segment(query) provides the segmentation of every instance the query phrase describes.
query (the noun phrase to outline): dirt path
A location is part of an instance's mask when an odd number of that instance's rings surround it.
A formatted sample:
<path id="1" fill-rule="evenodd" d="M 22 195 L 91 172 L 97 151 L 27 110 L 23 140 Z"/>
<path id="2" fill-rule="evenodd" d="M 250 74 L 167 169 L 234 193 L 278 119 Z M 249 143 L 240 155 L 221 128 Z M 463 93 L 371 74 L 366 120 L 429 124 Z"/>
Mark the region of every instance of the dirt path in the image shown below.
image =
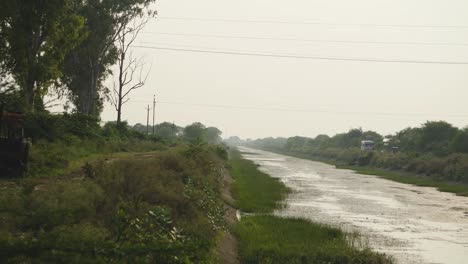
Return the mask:
<path id="1" fill-rule="evenodd" d="M 235 237 L 231 233 L 230 231 L 226 231 L 218 243 L 216 250 L 216 254 L 220 264 L 240 264 L 238 256 L 238 243 Z M 224 175 L 223 186 L 221 192 L 222 198 L 225 204 L 226 213 L 225 214 L 225 220 L 228 226 L 228 230 L 237 223 L 236 210 L 234 206 L 234 201 L 231 194 L 230 189 L 233 180 L 231 176 L 228 171 L 224 171 Z"/>

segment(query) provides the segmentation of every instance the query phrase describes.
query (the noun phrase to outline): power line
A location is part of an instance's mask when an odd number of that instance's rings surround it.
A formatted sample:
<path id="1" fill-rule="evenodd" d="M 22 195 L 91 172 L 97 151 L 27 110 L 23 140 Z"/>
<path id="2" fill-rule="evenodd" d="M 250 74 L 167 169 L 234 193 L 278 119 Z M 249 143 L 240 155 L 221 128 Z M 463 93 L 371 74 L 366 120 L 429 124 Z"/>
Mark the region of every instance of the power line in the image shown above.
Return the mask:
<path id="1" fill-rule="evenodd" d="M 212 54 L 236 55 L 245 56 L 268 57 L 280 58 L 297 59 L 327 60 L 330 61 L 345 61 L 366 62 L 389 63 L 395 63 L 418 64 L 430 64 L 453 65 L 468 65 L 468 61 L 439 61 L 407 60 L 376 59 L 374 58 L 354 58 L 338 57 L 316 56 L 294 55 L 280 54 L 266 53 L 248 52 L 250 51 L 243 52 L 221 51 L 211 50 L 191 49 L 173 48 L 152 46 L 134 45 L 131 47 L 137 48 L 141 48 L 159 50 L 165 50 L 183 52 L 201 53 Z"/>
<path id="2" fill-rule="evenodd" d="M 376 24 L 368 23 L 370 24 L 362 23 L 344 23 L 322 22 L 293 21 L 269 20 L 254 20 L 232 19 L 225 19 L 203 18 L 175 17 L 157 17 L 158 19 L 173 20 L 193 21 L 212 22 L 221 22 L 244 23 L 269 24 L 294 24 L 315 25 L 338 26 L 364 27 L 369 27 L 408 28 L 421 28 L 460 29 L 468 29 L 468 26 L 462 25 L 433 25 L 411 24 Z"/>
<path id="3" fill-rule="evenodd" d="M 213 104 L 208 104 L 192 103 L 182 102 L 160 101 L 155 101 L 160 104 L 193 106 L 202 107 L 229 109 L 252 110 L 264 111 L 287 112 L 317 113 L 339 114 L 364 115 L 389 116 L 402 116 L 425 117 L 449 117 L 464 118 L 468 118 L 468 115 L 448 114 L 417 113 L 402 113 L 380 112 L 364 112 L 342 111 L 323 110 L 317 109 L 297 109 L 287 108 L 267 107 L 245 106 Z M 142 102 L 145 100 L 135 100 L 132 102 Z"/>
<path id="4" fill-rule="evenodd" d="M 236 39 L 264 40 L 287 41 L 315 42 L 328 43 L 340 43 L 363 44 L 373 44 L 396 45 L 423 45 L 446 46 L 468 46 L 468 43 L 443 43 L 421 42 L 396 42 L 374 41 L 363 41 L 341 40 L 335 40 L 313 39 L 289 38 L 262 37 L 239 36 L 221 35 L 199 34 L 172 33 L 161 32 L 141 32 L 147 34 L 154 34 L 163 35 L 178 36 L 201 37 L 215 38 Z"/>

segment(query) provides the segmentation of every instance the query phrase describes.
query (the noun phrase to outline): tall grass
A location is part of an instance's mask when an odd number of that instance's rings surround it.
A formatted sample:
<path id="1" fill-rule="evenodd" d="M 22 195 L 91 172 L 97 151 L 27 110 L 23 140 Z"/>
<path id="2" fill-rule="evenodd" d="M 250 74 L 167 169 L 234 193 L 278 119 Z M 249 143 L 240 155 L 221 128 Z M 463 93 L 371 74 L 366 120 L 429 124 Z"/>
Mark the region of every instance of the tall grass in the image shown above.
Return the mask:
<path id="1" fill-rule="evenodd" d="M 254 213 L 267 213 L 271 212 L 278 207 L 278 203 L 283 200 L 289 191 L 287 187 L 277 179 L 272 178 L 268 175 L 258 170 L 257 165 L 251 161 L 241 158 L 240 152 L 236 150 L 232 150 L 230 153 L 230 161 L 232 177 L 234 178 L 234 182 L 232 188 L 233 197 L 236 201 L 236 206 L 245 212 Z"/>
<path id="2" fill-rule="evenodd" d="M 391 259 L 382 254 L 376 253 L 369 250 L 363 250 L 352 247 L 348 242 L 346 233 L 338 229 L 300 219 L 294 219 L 280 218 L 272 216 L 254 216 L 243 219 L 236 229 L 236 234 L 240 240 L 240 254 L 244 264 L 257 263 L 276 263 L 280 264 L 299 263 L 335 263 L 339 264 L 354 263 L 367 263 L 371 264 L 388 263 L 392 263 Z"/>

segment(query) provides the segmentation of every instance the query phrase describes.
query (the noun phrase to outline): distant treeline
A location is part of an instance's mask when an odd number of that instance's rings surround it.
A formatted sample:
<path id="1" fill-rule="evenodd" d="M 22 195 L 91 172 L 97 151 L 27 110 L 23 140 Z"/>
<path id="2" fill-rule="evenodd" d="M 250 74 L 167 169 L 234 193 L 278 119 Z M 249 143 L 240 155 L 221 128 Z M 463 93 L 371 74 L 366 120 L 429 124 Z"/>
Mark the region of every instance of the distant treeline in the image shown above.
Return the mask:
<path id="1" fill-rule="evenodd" d="M 338 134 L 332 137 L 325 135 L 319 135 L 314 138 L 301 137 L 281 138 L 267 138 L 247 141 L 234 137 L 227 140 L 228 143 L 239 145 L 240 144 L 271 151 L 320 160 L 324 160 L 347 165 L 371 166 L 386 169 L 406 171 L 427 176 L 436 179 L 468 183 L 468 128 L 459 129 L 444 121 L 428 121 L 420 127 L 412 128 L 407 128 L 392 135 L 383 136 L 373 131 L 364 131 L 360 129 L 352 129 L 346 133 Z M 360 146 L 362 140 L 371 140 L 375 142 L 375 147 L 373 151 L 361 151 Z"/>

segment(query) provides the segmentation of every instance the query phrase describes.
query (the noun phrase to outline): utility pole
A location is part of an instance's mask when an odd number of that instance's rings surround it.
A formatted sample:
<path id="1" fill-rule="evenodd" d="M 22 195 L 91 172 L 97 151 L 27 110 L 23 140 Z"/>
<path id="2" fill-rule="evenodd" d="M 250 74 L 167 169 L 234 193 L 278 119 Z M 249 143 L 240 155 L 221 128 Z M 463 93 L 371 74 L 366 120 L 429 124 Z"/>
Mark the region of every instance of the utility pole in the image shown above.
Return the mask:
<path id="1" fill-rule="evenodd" d="M 147 111 L 147 132 L 146 130 L 147 134 L 146 132 L 147 136 L 149 133 L 149 117 L 150 105 L 148 105 L 146 109 Z"/>
<path id="2" fill-rule="evenodd" d="M 152 133 L 154 137 L 155 134 L 155 109 L 156 103 L 155 96 L 154 94 L 153 105 L 153 128 Z"/>

